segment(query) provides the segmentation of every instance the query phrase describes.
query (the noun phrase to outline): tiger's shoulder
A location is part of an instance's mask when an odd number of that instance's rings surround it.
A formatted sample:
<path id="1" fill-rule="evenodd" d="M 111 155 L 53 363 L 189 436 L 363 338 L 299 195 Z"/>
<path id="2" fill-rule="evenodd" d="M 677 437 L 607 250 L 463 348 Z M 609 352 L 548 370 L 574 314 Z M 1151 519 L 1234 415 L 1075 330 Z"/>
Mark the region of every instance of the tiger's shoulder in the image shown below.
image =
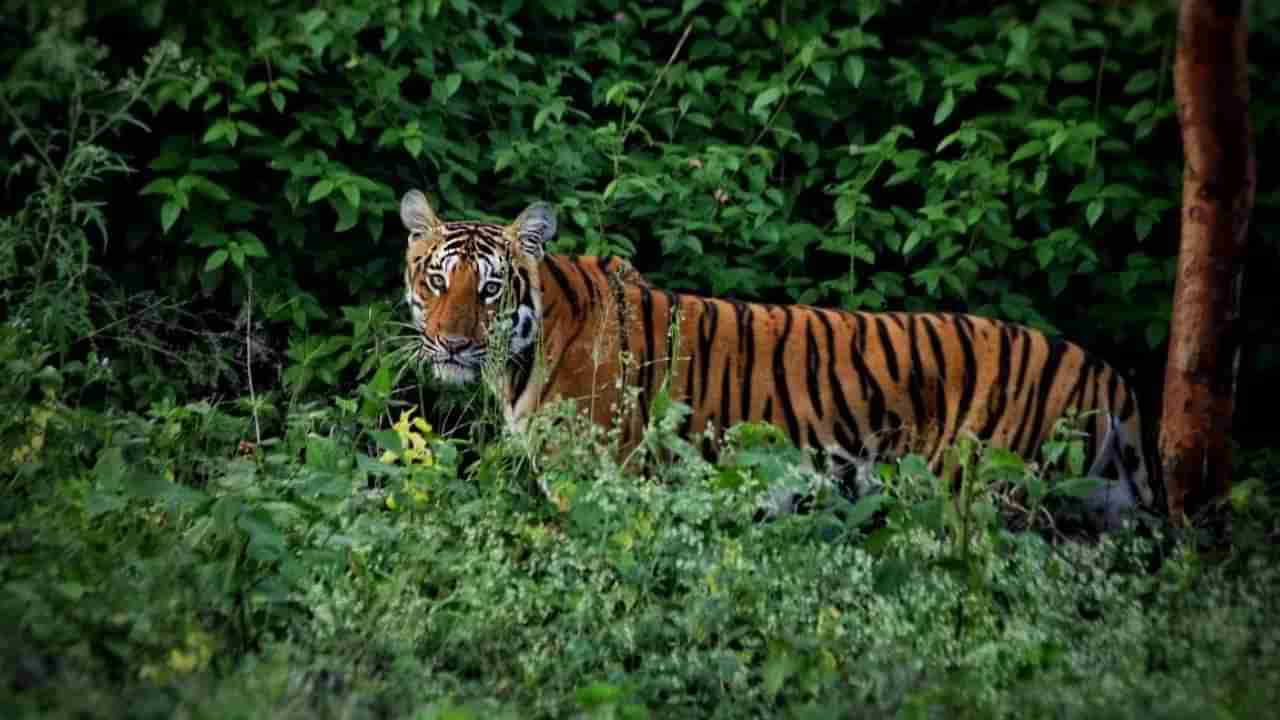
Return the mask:
<path id="1" fill-rule="evenodd" d="M 627 258 L 616 256 L 579 256 L 565 259 L 577 266 L 585 272 L 596 276 L 608 283 L 618 283 L 653 288 L 653 284 L 638 271 Z"/>

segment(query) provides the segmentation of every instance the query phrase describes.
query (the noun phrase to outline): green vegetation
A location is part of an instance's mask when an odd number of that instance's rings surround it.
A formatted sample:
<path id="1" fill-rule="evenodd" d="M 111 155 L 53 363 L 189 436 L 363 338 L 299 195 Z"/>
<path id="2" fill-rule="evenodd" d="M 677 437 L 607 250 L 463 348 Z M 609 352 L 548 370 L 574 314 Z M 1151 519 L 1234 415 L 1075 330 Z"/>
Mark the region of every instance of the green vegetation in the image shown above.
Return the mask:
<path id="1" fill-rule="evenodd" d="M 397 197 L 410 186 L 427 189 L 445 216 L 508 219 L 535 198 L 560 207 L 559 251 L 626 254 L 657 284 L 715 294 L 861 308 L 962 308 L 1063 331 L 1133 373 L 1150 409 L 1158 403 L 1182 162 L 1169 80 L 1174 17 L 1166 2 L 941 3 L 924 17 L 915 3 L 696 3 L 395 1 L 173 3 L 0 0 L 0 173 L 0 486 L 0 716 L 268 717 L 882 717 L 1262 717 L 1280 701 L 1280 460 L 1263 391 L 1280 379 L 1279 299 L 1265 284 L 1280 263 L 1263 239 L 1280 232 L 1275 184 L 1259 188 L 1246 293 L 1238 458 L 1229 537 L 1169 529 L 1158 517 L 1102 541 L 1072 539 L 1062 501 L 1080 485 L 992 449 L 958 446 L 945 482 L 912 458 L 880 468 L 886 493 L 854 503 L 831 496 L 810 514 L 752 521 L 771 489 L 807 478 L 769 428 L 741 427 L 718 466 L 696 460 L 623 473 L 602 449 L 610 440 L 551 412 L 523 439 L 497 433 L 483 392 L 443 394 L 405 361 Z M 1258 59 L 1253 75 L 1254 125 L 1264 172 L 1280 123 L 1279 74 Z M 1251 56 L 1273 58 L 1280 43 L 1280 7 L 1255 2 Z M 689 457 L 674 428 L 683 408 L 660 399 L 646 446 Z M 541 498 L 540 483 L 572 498 L 564 514 Z M 1072 476 L 1069 434 L 1055 446 Z"/>

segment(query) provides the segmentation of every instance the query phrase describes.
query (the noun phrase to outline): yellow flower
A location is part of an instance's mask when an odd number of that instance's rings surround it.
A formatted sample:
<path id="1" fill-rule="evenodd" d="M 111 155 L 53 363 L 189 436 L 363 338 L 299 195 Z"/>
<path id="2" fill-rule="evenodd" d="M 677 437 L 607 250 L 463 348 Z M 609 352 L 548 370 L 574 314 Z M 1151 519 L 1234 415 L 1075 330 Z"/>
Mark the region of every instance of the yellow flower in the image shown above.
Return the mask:
<path id="1" fill-rule="evenodd" d="M 52 389 L 46 387 L 44 403 L 31 409 L 28 425 L 28 439 L 27 443 L 14 449 L 11 459 L 14 464 L 21 464 L 34 461 L 38 458 L 45 444 L 47 427 L 56 410 L 56 395 Z"/>
<path id="2" fill-rule="evenodd" d="M 417 407 L 412 407 L 402 413 L 392 427 L 399 437 L 402 450 L 398 452 L 387 450 L 379 459 L 385 463 L 402 462 L 406 465 L 430 466 L 434 464 L 434 456 L 428 445 L 433 436 L 432 428 L 423 418 L 412 416 Z"/>

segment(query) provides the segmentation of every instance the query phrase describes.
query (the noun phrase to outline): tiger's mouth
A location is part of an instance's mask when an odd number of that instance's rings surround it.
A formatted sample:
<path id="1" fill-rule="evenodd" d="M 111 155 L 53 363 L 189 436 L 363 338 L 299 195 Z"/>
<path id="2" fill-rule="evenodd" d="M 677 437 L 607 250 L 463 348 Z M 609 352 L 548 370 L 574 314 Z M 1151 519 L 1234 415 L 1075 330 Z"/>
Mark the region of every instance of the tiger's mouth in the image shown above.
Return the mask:
<path id="1" fill-rule="evenodd" d="M 466 384 L 476 380 L 486 360 L 487 353 L 485 344 L 472 341 L 464 344 L 453 344 L 440 340 L 432 340 L 424 337 L 421 358 L 431 367 L 433 375 L 440 381 L 452 385 Z"/>
<path id="2" fill-rule="evenodd" d="M 476 363 L 464 362 L 454 359 L 431 360 L 430 364 L 433 373 L 437 380 L 450 385 L 461 385 L 470 383 L 476 380 L 483 362 Z"/>

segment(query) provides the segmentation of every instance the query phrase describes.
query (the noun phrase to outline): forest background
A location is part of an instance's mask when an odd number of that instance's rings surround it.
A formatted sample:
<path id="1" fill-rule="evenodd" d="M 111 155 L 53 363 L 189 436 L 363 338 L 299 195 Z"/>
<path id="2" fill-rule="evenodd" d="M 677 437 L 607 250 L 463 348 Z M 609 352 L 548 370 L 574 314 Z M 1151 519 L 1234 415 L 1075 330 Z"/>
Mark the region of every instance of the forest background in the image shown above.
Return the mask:
<path id="1" fill-rule="evenodd" d="M 759 527 L 745 522 L 762 485 L 789 471 L 750 452 L 751 428 L 738 459 L 652 484 L 591 463 L 543 468 L 581 491 L 582 511 L 556 519 L 531 496 L 524 452 L 474 420 L 476 396 L 443 393 L 403 361 L 401 194 L 423 188 L 444 218 L 506 221 L 538 198 L 559 207 L 558 252 L 625 255 L 658 286 L 721 296 L 869 310 L 962 310 L 1026 323 L 1080 341 L 1133 378 L 1151 426 L 1158 414 L 1177 246 L 1182 155 L 1171 80 L 1176 14 L 1171 2 L 936 2 L 751 2 L 656 4 L 609 1 L 99 2 L 4 2 L 0 26 L 0 294 L 5 387 L 0 397 L 0 530 L 4 675 L 16 708 L 39 712 L 118 707 L 137 713 L 243 707 L 245 713 L 521 713 L 767 712 L 842 707 L 892 714 L 948 705 L 989 716 L 1039 702 L 1067 714 L 1121 708 L 1268 707 L 1276 694 L 1276 631 L 1250 635 L 1275 608 L 1274 532 L 1280 456 L 1269 393 L 1280 380 L 1279 271 L 1280 189 L 1267 172 L 1280 124 L 1280 5 L 1252 3 L 1250 84 L 1260 183 L 1248 243 L 1235 441 L 1240 449 L 1233 506 L 1244 520 L 1229 557 L 1201 556 L 1195 535 L 1158 524 L 1144 535 L 1064 550 L 1043 538 L 1034 507 L 1014 527 L 989 499 L 944 511 L 942 485 L 890 494 L 883 507 Z M 1037 469 L 985 452 L 974 482 L 1011 472 L 1036 489 Z M 1118 678 L 1113 690 L 1079 697 L 1080 684 L 1101 666 Z M 1116 638 L 1075 637 L 1088 623 L 1122 628 Z M 880 534 L 862 525 L 873 510 L 898 518 Z M 1061 614 L 1032 612 L 1055 597 Z M 889 473 L 924 474 L 911 462 Z"/>

